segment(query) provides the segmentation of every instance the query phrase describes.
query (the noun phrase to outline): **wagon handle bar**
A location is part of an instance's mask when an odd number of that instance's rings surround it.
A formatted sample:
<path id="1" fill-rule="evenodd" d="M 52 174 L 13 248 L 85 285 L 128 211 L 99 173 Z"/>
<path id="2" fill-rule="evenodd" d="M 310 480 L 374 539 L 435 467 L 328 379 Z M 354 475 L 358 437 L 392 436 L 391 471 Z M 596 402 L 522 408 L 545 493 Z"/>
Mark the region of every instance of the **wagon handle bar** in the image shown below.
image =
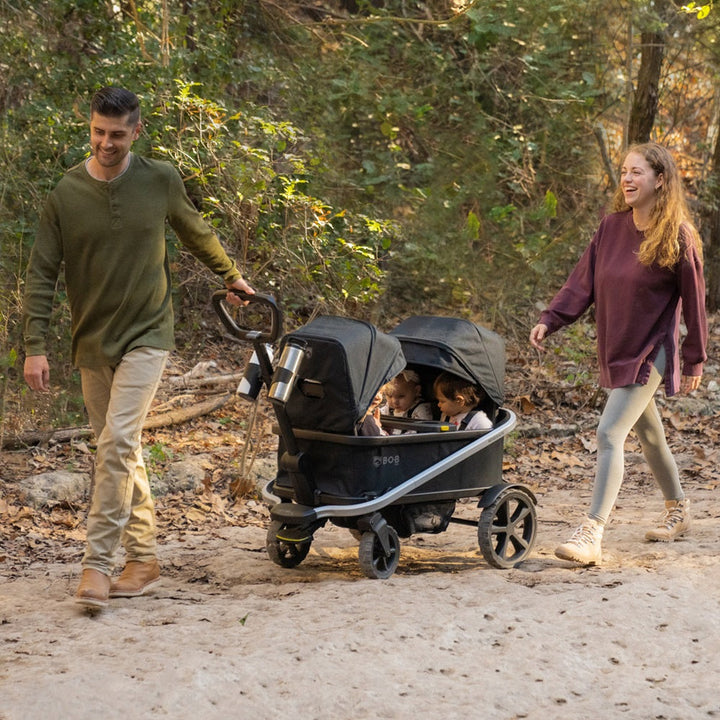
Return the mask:
<path id="1" fill-rule="evenodd" d="M 232 336 L 240 340 L 253 343 L 273 343 L 280 335 L 282 331 L 283 318 L 282 313 L 273 296 L 259 293 L 251 294 L 238 290 L 233 289 L 225 290 L 221 289 L 214 292 L 212 296 L 213 307 L 224 326 Z M 224 301 L 228 292 L 231 292 L 248 304 L 259 304 L 267 306 L 270 310 L 270 328 L 268 332 L 239 326 L 230 315 Z"/>

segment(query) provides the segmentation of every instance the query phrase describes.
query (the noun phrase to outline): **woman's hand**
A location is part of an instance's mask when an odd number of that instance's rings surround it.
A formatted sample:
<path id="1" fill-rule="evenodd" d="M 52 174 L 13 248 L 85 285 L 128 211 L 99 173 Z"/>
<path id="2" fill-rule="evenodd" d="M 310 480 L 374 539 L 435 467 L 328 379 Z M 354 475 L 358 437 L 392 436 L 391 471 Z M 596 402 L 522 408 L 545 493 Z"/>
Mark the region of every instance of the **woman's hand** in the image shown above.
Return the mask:
<path id="1" fill-rule="evenodd" d="M 698 389 L 700 385 L 701 381 L 701 376 L 687 376 L 683 375 L 681 378 L 680 391 L 681 393 L 686 394 L 690 393 Z"/>
<path id="2" fill-rule="evenodd" d="M 531 329 L 529 340 L 532 346 L 543 353 L 545 349 L 542 343 L 547 333 L 547 325 L 540 323 Z"/>

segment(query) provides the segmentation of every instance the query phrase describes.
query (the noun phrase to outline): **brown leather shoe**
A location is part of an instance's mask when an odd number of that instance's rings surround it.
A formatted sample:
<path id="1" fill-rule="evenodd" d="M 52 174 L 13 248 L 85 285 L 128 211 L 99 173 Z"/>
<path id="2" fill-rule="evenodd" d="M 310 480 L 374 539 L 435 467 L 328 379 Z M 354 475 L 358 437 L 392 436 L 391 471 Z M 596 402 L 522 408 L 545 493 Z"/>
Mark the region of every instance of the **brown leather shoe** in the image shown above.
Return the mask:
<path id="1" fill-rule="evenodd" d="M 146 563 L 137 561 L 129 561 L 126 565 L 120 576 L 110 585 L 109 597 L 113 598 L 120 597 L 136 597 L 142 595 L 151 587 L 160 581 L 160 568 L 156 561 Z"/>
<path id="2" fill-rule="evenodd" d="M 107 606 L 110 586 L 110 580 L 109 576 L 95 569 L 88 568 L 83 570 L 80 583 L 75 596 L 75 602 L 91 608 L 102 608 Z"/>

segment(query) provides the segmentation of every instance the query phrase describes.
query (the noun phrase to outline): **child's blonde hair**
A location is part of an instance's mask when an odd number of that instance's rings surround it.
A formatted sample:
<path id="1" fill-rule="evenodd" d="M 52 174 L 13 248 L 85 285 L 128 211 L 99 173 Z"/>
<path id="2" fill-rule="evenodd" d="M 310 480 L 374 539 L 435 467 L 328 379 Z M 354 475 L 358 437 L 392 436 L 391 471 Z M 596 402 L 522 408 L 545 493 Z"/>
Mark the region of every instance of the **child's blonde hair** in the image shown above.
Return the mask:
<path id="1" fill-rule="evenodd" d="M 421 380 L 419 375 L 416 371 L 406 368 L 397 375 L 391 382 L 400 379 L 410 384 L 421 385 Z"/>

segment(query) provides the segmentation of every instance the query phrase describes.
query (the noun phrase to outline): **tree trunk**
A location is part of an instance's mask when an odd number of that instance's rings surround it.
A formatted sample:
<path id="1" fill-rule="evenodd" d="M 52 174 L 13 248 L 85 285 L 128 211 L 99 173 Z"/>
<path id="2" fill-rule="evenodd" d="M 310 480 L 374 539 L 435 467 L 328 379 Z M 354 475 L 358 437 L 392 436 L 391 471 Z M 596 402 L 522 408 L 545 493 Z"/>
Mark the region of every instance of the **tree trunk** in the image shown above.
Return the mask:
<path id="1" fill-rule="evenodd" d="M 665 47 L 665 38 L 664 33 L 654 32 L 642 32 L 641 37 L 641 62 L 637 82 L 637 87 L 635 92 L 628 125 L 628 143 L 643 143 L 649 141 L 658 106 L 659 86 Z"/>
<path id="2" fill-rule="evenodd" d="M 628 122 L 627 137 L 628 144 L 649 142 L 658 107 L 660 82 L 667 40 L 671 38 L 678 21 L 679 15 L 672 0 L 656 0 L 645 7 L 639 20 L 641 35 L 641 59 Z M 632 54 L 632 47 L 627 51 Z"/>
<path id="3" fill-rule="evenodd" d="M 714 220 L 708 229 L 710 238 L 706 249 L 705 268 L 705 273 L 707 284 L 706 304 L 709 311 L 714 312 L 720 309 L 720 212 L 716 209 L 713 213 Z"/>
<path id="4" fill-rule="evenodd" d="M 703 214 L 706 218 L 704 230 L 705 250 L 705 275 L 707 283 L 707 290 L 706 301 L 708 310 L 713 311 L 720 309 L 720 203 L 717 192 L 720 187 L 720 133 L 717 133 L 713 153 L 711 171 L 707 181 L 707 186 L 704 194 L 707 204 Z"/>
<path id="5" fill-rule="evenodd" d="M 182 6 L 182 14 L 187 20 L 185 35 L 185 48 L 190 52 L 195 52 L 197 48 L 194 31 L 193 0 L 184 0 Z"/>

